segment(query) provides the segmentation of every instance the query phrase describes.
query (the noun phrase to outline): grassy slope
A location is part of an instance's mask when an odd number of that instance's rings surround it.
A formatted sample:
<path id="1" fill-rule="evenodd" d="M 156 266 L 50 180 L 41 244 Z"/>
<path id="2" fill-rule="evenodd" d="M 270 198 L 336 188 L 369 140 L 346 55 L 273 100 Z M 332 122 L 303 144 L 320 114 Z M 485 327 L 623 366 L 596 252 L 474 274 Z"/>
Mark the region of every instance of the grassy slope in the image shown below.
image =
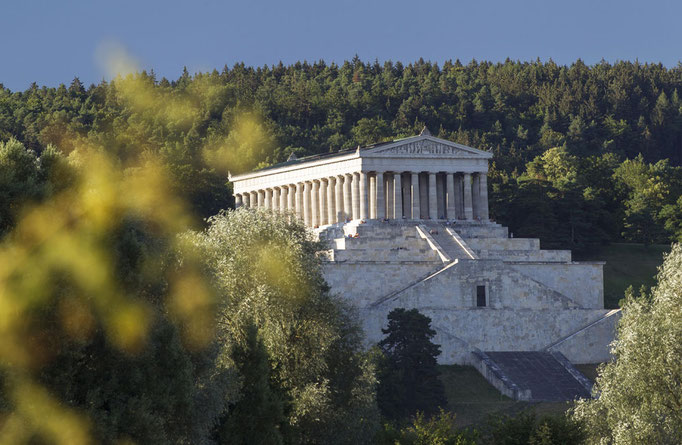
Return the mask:
<path id="1" fill-rule="evenodd" d="M 657 272 L 657 267 L 663 263 L 663 253 L 670 250 L 670 245 L 651 245 L 646 247 L 641 244 L 612 244 L 595 251 L 575 257 L 577 261 L 597 260 L 606 262 L 604 269 L 604 295 L 606 308 L 617 308 L 619 300 L 623 298 L 625 290 L 631 285 L 637 290 L 643 285 L 650 287 L 655 283 L 654 278 Z"/>
<path id="2" fill-rule="evenodd" d="M 475 368 L 469 366 L 449 365 L 443 365 L 439 367 L 444 385 L 448 402 L 448 409 L 456 414 L 456 425 L 460 427 L 469 426 L 480 426 L 487 420 L 488 416 L 493 414 L 513 416 L 526 409 L 534 409 L 539 416 L 546 414 L 559 414 L 565 412 L 570 406 L 569 402 L 549 403 L 539 403 L 517 402 L 501 394 L 481 376 Z"/>

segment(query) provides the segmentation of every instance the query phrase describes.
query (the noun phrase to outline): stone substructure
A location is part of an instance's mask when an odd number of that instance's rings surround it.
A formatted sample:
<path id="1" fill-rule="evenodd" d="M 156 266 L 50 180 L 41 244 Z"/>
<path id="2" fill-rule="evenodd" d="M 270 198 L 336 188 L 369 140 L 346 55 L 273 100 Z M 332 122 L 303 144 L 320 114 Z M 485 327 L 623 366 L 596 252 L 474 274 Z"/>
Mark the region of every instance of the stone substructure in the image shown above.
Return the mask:
<path id="1" fill-rule="evenodd" d="M 489 221 L 487 175 L 490 153 L 434 137 L 425 128 L 420 135 L 343 152 L 298 159 L 292 155 L 287 162 L 246 174 L 231 175 L 237 207 L 262 207 L 296 216 L 330 242 L 324 269 L 325 276 L 333 291 L 357 306 L 370 344 L 380 341 L 388 312 L 397 307 L 416 308 L 430 317 L 443 351 L 441 363 L 473 363 L 472 351 L 559 351 L 575 364 L 600 362 L 609 359 L 608 345 L 614 335 L 614 326 L 621 312 L 603 310 L 603 262 L 581 263 L 572 261 L 570 251 L 541 250 L 538 239 L 510 239 L 506 228 Z"/>
<path id="2" fill-rule="evenodd" d="M 437 333 L 435 340 L 442 347 L 441 364 L 473 364 L 472 351 L 558 351 L 574 363 L 594 363 L 607 361 L 610 357 L 608 344 L 612 341 L 620 312 L 603 309 L 603 262 L 573 262 L 570 251 L 541 250 L 538 239 L 509 238 L 506 228 L 491 222 L 420 222 L 374 221 L 365 223 L 355 222 L 325 227 L 319 231 L 319 236 L 328 241 L 330 249 L 324 253 L 324 275 L 333 291 L 352 302 L 358 309 L 369 343 L 375 343 L 384 338 L 381 329 L 386 326 L 388 313 L 395 308 L 415 308 L 432 319 L 432 326 Z"/>

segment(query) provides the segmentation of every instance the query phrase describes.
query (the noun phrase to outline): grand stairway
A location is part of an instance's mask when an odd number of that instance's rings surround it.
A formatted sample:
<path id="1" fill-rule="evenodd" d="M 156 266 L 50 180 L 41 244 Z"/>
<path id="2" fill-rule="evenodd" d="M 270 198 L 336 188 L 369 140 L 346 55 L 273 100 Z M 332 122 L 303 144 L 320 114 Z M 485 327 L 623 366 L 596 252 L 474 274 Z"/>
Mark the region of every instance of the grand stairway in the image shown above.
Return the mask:
<path id="1" fill-rule="evenodd" d="M 591 397 L 591 382 L 574 367 L 561 353 L 555 352 L 533 351 L 502 351 L 492 352 L 474 351 L 475 366 L 486 378 L 490 382 L 504 394 L 517 400 L 542 401 L 564 401 Z"/>
<path id="2" fill-rule="evenodd" d="M 476 257 L 471 250 L 467 247 L 465 242 L 459 236 L 454 229 L 448 225 L 441 223 L 424 223 L 418 226 L 428 233 L 433 239 L 438 244 L 451 260 L 460 259 L 472 259 Z"/>

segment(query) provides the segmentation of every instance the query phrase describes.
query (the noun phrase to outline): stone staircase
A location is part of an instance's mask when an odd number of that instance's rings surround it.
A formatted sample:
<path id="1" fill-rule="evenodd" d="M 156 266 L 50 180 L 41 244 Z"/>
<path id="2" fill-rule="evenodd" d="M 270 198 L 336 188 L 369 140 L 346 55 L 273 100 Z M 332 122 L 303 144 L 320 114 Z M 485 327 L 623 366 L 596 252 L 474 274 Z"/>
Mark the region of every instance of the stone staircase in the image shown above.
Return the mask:
<path id="1" fill-rule="evenodd" d="M 453 234 L 454 230 L 442 223 L 425 223 L 419 225 L 426 231 L 427 231 L 449 257 L 451 260 L 458 259 L 471 259 L 472 257 L 466 246 L 466 245 L 462 239 L 457 240 Z"/>
<path id="2" fill-rule="evenodd" d="M 592 383 L 575 368 L 561 353 L 555 352 L 533 351 L 473 351 L 474 365 L 490 383 L 504 394 L 516 400 L 541 401 L 567 401 L 579 398 L 590 398 Z"/>
<path id="3" fill-rule="evenodd" d="M 318 235 L 321 240 L 326 240 L 335 253 L 330 254 L 329 260 L 345 259 L 345 255 L 339 251 L 350 250 L 357 257 L 365 257 L 368 252 L 372 251 L 393 250 L 387 256 L 385 252 L 379 253 L 386 258 L 396 258 L 395 252 L 404 251 L 405 256 L 418 252 L 418 256 L 422 256 L 426 251 L 431 250 L 446 264 L 457 259 L 478 259 L 476 252 L 468 245 L 464 238 L 476 238 L 494 236 L 499 236 L 503 231 L 506 237 L 506 229 L 494 223 L 462 223 L 454 224 L 443 222 L 422 221 L 414 224 L 389 221 L 380 223 L 373 221 L 369 223 L 350 222 L 344 225 L 334 225 L 328 226 L 318 231 Z M 422 240 L 418 241 L 421 236 Z"/>

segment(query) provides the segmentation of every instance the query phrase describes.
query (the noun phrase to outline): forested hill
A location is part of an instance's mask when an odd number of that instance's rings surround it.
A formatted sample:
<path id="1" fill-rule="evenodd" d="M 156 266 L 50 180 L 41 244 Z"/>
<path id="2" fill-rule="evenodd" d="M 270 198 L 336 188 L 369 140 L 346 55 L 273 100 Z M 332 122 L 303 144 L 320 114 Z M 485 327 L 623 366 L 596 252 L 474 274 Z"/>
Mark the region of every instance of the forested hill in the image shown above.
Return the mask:
<path id="1" fill-rule="evenodd" d="M 153 72 L 135 75 L 136 87 L 132 91 L 121 78 L 85 88 L 77 78 L 68 87 L 48 88 L 35 85 L 22 92 L 0 91 L 0 142 L 15 138 L 38 156 L 51 143 L 68 155 L 83 141 L 95 143 L 124 160 L 149 152 L 159 153 L 170 166 L 179 189 L 204 217 L 231 203 L 224 171 L 206 155 L 207 149 L 229 146 L 232 172 L 284 160 L 292 151 L 300 155 L 327 152 L 415 134 L 426 124 L 436 136 L 495 152 L 491 178 L 491 213 L 519 236 L 540 236 L 545 247 L 587 248 L 592 244 L 621 239 L 648 242 L 665 242 L 682 236 L 682 171 L 682 100 L 682 65 L 674 68 L 628 62 L 588 66 L 579 61 L 565 67 L 551 62 L 447 62 L 442 66 L 420 60 L 416 63 L 364 63 L 357 58 L 340 66 L 322 62 L 254 68 L 242 65 L 192 76 L 186 70 L 178 80 L 157 79 Z M 181 103 L 182 111 L 168 105 Z"/>

